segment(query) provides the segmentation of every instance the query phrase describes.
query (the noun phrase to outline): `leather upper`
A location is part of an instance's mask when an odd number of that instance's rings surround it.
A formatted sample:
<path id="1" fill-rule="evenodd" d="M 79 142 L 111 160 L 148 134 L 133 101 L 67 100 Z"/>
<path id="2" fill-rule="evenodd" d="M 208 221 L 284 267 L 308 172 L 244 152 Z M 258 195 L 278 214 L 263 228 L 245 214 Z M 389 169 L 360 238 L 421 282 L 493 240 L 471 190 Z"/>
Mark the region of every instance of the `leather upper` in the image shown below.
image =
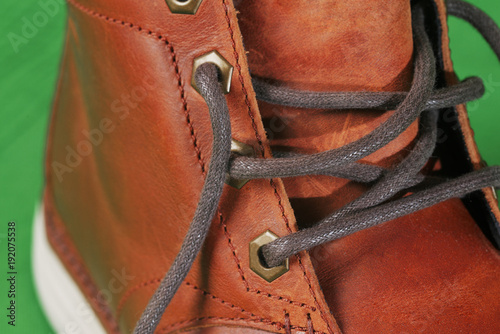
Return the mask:
<path id="1" fill-rule="evenodd" d="M 189 84 L 193 59 L 215 49 L 235 67 L 231 91 L 227 97 L 235 139 L 253 146 L 259 156 L 271 157 L 251 84 L 234 8 L 228 1 L 204 1 L 196 16 L 172 15 L 163 1 L 155 1 L 150 5 L 119 1 L 70 1 L 68 29 L 65 57 L 52 124 L 47 163 L 48 179 L 46 201 L 51 242 L 72 271 L 84 272 L 77 279 L 89 295 L 107 287 L 115 271 L 125 270 L 133 279 L 106 300 L 97 301 L 101 319 L 109 331 L 131 331 L 149 298 L 174 259 L 194 213 L 211 152 L 211 131 L 206 103 Z M 227 186 L 204 249 L 166 313 L 159 327 L 161 332 L 207 325 L 243 326 L 269 331 L 284 331 L 286 318 L 290 319 L 292 329 L 307 329 L 310 322 L 318 332 L 339 332 L 328 309 L 307 254 L 303 253 L 290 259 L 290 272 L 269 284 L 251 271 L 248 264 L 248 243 L 268 229 L 280 236 L 296 230 L 293 214 L 280 180 L 255 180 L 239 191 Z M 80 143 L 87 141 L 85 131 L 100 129 L 103 119 L 109 119 L 110 129 L 99 145 L 92 145 L 92 152 L 59 178 L 53 166 L 54 161 L 66 165 L 67 147 L 77 150 Z"/>
<path id="2" fill-rule="evenodd" d="M 162 0 L 147 3 L 128 0 L 70 0 L 66 44 L 48 144 L 45 204 L 49 240 L 110 333 L 130 332 L 175 257 L 194 214 L 211 153 L 212 136 L 207 107 L 199 94 L 190 86 L 194 58 L 216 49 L 234 68 L 230 95 L 226 95 L 234 138 L 253 147 L 258 157 L 271 158 L 270 146 L 309 153 L 338 147 L 361 136 L 384 120 L 390 113 L 299 111 L 257 103 L 249 74 L 285 82 L 295 88 L 323 90 L 406 90 L 411 77 L 412 45 L 409 1 L 399 0 L 390 5 L 381 1 L 321 1 L 316 8 L 305 0 L 292 5 L 278 1 L 240 3 L 240 25 L 231 0 L 204 0 L 195 15 L 173 15 Z M 290 271 L 270 284 L 249 269 L 248 243 L 268 229 L 280 236 L 298 231 L 297 220 L 306 227 L 366 188 L 346 181 L 307 177 L 296 180 L 252 180 L 239 190 L 227 185 L 201 254 L 161 320 L 158 333 L 186 330 L 203 333 L 234 332 L 270 332 L 367 333 L 464 332 L 495 333 L 500 319 L 500 258 L 497 250 L 490 244 L 460 200 L 456 199 L 353 235 L 290 258 Z M 384 150 L 366 159 L 370 162 L 389 166 L 401 159 L 411 147 L 417 128 L 415 124 Z M 444 67 L 450 85 L 455 80 L 449 55 L 444 4 L 437 0 L 442 36 Z M 471 160 L 478 169 L 480 160 L 463 106 L 457 110 Z M 275 114 L 288 121 L 283 131 L 275 131 L 269 144 L 264 127 L 270 129 Z M 486 195 L 494 215 L 500 217 L 490 191 Z M 289 20 L 312 27 L 306 31 L 296 30 Z M 368 7 L 372 21 L 358 14 Z"/>

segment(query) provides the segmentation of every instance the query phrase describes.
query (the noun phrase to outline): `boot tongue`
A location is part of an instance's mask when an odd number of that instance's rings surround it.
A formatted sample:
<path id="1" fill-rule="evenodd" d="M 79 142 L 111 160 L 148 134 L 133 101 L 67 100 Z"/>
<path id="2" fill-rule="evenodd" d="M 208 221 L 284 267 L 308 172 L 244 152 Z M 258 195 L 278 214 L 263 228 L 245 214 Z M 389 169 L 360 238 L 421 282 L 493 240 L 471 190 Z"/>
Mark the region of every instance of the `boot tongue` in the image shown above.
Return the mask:
<path id="1" fill-rule="evenodd" d="M 265 0 L 243 1 L 238 4 L 240 26 L 243 36 L 252 75 L 295 89 L 321 91 L 392 91 L 409 89 L 413 71 L 412 64 L 413 45 L 410 0 L 297 0 L 291 1 Z M 260 110 L 273 150 L 313 153 L 336 148 L 358 139 L 372 131 L 390 116 L 393 112 L 367 111 L 309 110 L 284 107 L 259 102 Z M 285 179 L 285 186 L 300 226 L 308 226 L 360 195 L 366 188 L 362 185 L 344 180 L 319 176 L 309 176 Z M 362 161 L 388 167 L 400 161 L 412 144 L 417 131 L 416 123 L 395 140 Z"/>
<path id="2" fill-rule="evenodd" d="M 253 74 L 265 78 L 279 80 L 291 86 L 302 87 L 311 90 L 395 90 L 405 88 L 410 80 L 413 46 L 411 20 L 410 0 L 299 0 L 289 1 L 267 0 L 241 1 L 239 18 L 251 69 Z"/>

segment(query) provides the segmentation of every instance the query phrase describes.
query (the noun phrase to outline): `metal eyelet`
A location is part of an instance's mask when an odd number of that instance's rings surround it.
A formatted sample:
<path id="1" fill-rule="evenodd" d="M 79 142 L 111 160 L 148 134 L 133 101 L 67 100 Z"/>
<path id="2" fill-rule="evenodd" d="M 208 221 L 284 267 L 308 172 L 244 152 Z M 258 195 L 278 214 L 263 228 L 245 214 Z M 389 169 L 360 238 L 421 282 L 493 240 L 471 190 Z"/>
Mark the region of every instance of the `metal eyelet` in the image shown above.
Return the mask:
<path id="1" fill-rule="evenodd" d="M 243 156 L 255 157 L 255 152 L 253 147 L 247 144 L 238 141 L 232 138 L 231 143 L 231 152 L 238 155 Z M 249 179 L 238 179 L 232 178 L 228 173 L 226 175 L 225 183 L 237 189 L 241 189 L 246 183 L 250 181 Z"/>
<path id="2" fill-rule="evenodd" d="M 258 275 L 264 279 L 268 282 L 271 282 L 278 278 L 284 274 L 289 271 L 289 259 L 287 259 L 280 265 L 276 267 L 269 268 L 263 265 L 260 259 L 259 251 L 262 246 L 267 244 L 279 238 L 278 236 L 268 230 L 249 243 L 249 256 L 250 268 Z"/>
<path id="3" fill-rule="evenodd" d="M 203 0 L 165 0 L 167 5 L 172 13 L 177 14 L 187 14 L 192 15 L 196 14 L 197 11 L 200 5 Z"/>
<path id="4" fill-rule="evenodd" d="M 203 64 L 207 63 L 211 63 L 217 66 L 219 70 L 222 87 L 225 94 L 230 93 L 232 74 L 233 76 L 233 66 L 215 50 L 212 51 L 194 59 L 193 64 L 191 84 L 194 89 L 199 93 L 199 90 L 196 84 L 195 77 L 196 70 Z M 245 156 L 256 156 L 253 147 L 247 144 L 238 141 L 232 138 L 231 145 L 231 152 L 238 155 Z M 249 180 L 242 180 L 231 178 L 227 173 L 225 183 L 240 190 Z"/>
<path id="5" fill-rule="evenodd" d="M 222 86 L 225 94 L 230 93 L 232 74 L 233 76 L 233 66 L 215 50 L 208 53 L 198 57 L 194 59 L 193 64 L 191 83 L 192 87 L 199 92 L 198 88 L 195 81 L 195 74 L 198 67 L 205 63 L 211 63 L 215 65 L 219 68 L 221 79 Z"/>

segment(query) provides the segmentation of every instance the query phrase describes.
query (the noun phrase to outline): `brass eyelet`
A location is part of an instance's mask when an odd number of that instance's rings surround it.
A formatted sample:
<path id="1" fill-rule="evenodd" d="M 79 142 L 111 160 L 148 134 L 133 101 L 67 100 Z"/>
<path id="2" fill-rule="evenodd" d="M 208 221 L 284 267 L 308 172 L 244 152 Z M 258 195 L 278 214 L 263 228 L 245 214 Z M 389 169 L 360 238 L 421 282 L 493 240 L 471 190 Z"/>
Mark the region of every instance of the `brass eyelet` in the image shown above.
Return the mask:
<path id="1" fill-rule="evenodd" d="M 216 65 L 219 69 L 221 77 L 221 81 L 224 93 L 227 94 L 230 92 L 232 75 L 233 73 L 233 66 L 215 50 L 208 53 L 198 57 L 194 59 L 193 64 L 191 83 L 192 87 L 196 89 L 199 92 L 195 79 L 195 73 L 199 66 L 206 63 L 211 63 Z"/>
<path id="2" fill-rule="evenodd" d="M 192 15 L 196 14 L 197 11 L 200 5 L 203 0 L 165 0 L 167 5 L 172 13 L 177 14 L 187 14 Z"/>
<path id="3" fill-rule="evenodd" d="M 259 250 L 262 246 L 267 244 L 279 238 L 278 236 L 268 230 L 249 243 L 249 252 L 250 268 L 258 275 L 264 279 L 268 282 L 272 282 L 284 274 L 289 270 L 289 259 L 287 259 L 280 265 L 276 267 L 269 268 L 263 265 L 260 259 L 259 254 Z"/>
<path id="4" fill-rule="evenodd" d="M 253 147 L 247 144 L 238 141 L 232 138 L 231 143 L 231 152 L 238 155 L 243 156 L 248 156 L 255 157 L 255 152 Z M 227 173 L 226 176 L 225 183 L 237 189 L 241 189 L 246 183 L 251 180 L 245 179 L 237 179 L 233 178 Z"/>

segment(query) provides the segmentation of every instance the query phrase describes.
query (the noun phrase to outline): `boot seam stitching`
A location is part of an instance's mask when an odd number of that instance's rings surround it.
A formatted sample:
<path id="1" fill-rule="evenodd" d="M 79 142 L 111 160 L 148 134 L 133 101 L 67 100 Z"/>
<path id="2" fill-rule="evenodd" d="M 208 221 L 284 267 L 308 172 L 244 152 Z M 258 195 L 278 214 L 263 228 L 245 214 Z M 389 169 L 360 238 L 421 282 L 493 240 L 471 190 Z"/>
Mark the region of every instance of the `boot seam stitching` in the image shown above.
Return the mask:
<path id="1" fill-rule="evenodd" d="M 253 321 L 257 321 L 262 322 L 267 324 L 276 325 L 281 328 L 287 327 L 285 325 L 279 322 L 257 315 L 238 306 L 230 302 L 226 301 L 221 298 L 214 295 L 208 292 L 189 282 L 184 282 L 184 285 L 188 286 L 195 290 L 212 299 L 228 307 L 236 310 L 250 317 L 251 318 L 232 318 L 235 319 L 243 319 Z M 143 283 L 145 284 L 141 287 L 145 287 L 151 284 L 157 283 L 161 282 L 161 278 L 157 278 Z M 290 324 L 290 328 L 305 330 L 309 327 L 296 326 Z M 161 329 L 162 332 L 166 328 L 172 327 L 180 324 L 185 321 L 175 323 L 171 324 Z M 314 331 L 314 333 L 318 333 L 325 334 L 324 332 Z M 119 318 L 119 311 L 117 311 L 116 318 Z M 310 317 L 308 317 L 308 321 L 311 321 Z M 213 317 L 204 317 L 207 318 L 215 318 Z"/>
<path id="2" fill-rule="evenodd" d="M 165 43 L 171 55 L 173 65 L 177 80 L 178 80 L 178 87 L 180 94 L 182 104 L 188 126 L 195 151 L 197 155 L 198 161 L 202 170 L 202 175 L 205 175 L 205 163 L 200 149 L 198 145 L 198 142 L 192 122 L 187 103 L 187 98 L 183 83 L 179 65 L 177 59 L 177 55 L 172 44 L 167 39 L 162 33 L 155 33 L 151 28 L 143 28 L 143 26 L 119 19 L 113 18 L 86 7 L 79 3 L 73 0 L 66 0 L 76 8 L 87 14 L 104 20 L 108 22 L 115 23 L 134 30 L 139 33 L 142 33 L 146 36 L 150 36 L 155 39 Z"/>
<path id="3" fill-rule="evenodd" d="M 221 298 L 216 296 L 209 292 L 208 292 L 189 282 L 186 281 L 182 284 L 190 287 L 194 290 L 199 292 L 204 295 L 230 308 L 235 309 L 251 318 L 265 319 L 271 321 L 270 319 L 259 316 L 251 312 L 247 311 L 241 307 L 234 304 L 226 301 Z M 132 289 L 128 291 L 127 295 L 131 294 L 139 289 L 146 287 L 153 284 L 157 284 L 161 282 L 162 278 L 158 278 L 143 282 L 140 286 L 136 286 L 136 289 Z M 117 307 L 116 318 L 119 319 L 121 311 L 124 305 L 123 304 L 126 300 L 125 296 L 124 296 L 121 303 Z"/>
<path id="4" fill-rule="evenodd" d="M 268 322 L 273 325 L 277 324 L 282 327 L 284 326 L 279 322 L 274 322 L 268 318 L 265 318 L 261 316 L 255 315 L 254 313 L 247 311 L 242 308 L 224 300 L 188 282 L 185 282 L 185 285 L 190 286 L 195 290 L 199 291 L 203 294 L 231 308 L 236 309 L 252 318 L 262 320 L 267 320 L 264 322 Z M 306 329 L 308 327 L 295 326 L 290 324 L 291 329 L 293 327 L 291 326 L 302 329 Z M 318 333 L 320 333 L 327 334 L 322 332 L 317 332 Z"/>
<path id="5" fill-rule="evenodd" d="M 156 278 L 158 279 L 152 279 L 138 284 L 129 289 L 120 299 L 117 305 L 116 312 L 115 310 L 115 315 L 116 319 L 120 319 L 121 315 L 121 313 L 126 303 L 129 299 L 130 296 L 135 292 L 152 284 L 158 283 L 161 282 L 161 278 Z"/>
<path id="6" fill-rule="evenodd" d="M 259 318 L 263 318 L 260 316 L 258 316 L 251 312 L 247 311 L 241 307 L 234 304 L 226 301 L 208 292 L 189 282 L 184 282 L 183 284 L 190 287 L 195 290 L 212 299 L 231 308 L 236 309 L 244 314 L 254 318 L 258 317 Z M 132 294 L 139 289 L 144 288 L 150 285 L 160 283 L 162 279 L 158 278 L 146 281 L 136 287 L 131 289 L 127 292 L 127 296 Z M 116 318 L 119 319 L 121 315 L 121 312 L 124 306 L 124 304 L 127 300 L 124 295 L 121 301 L 117 307 Z"/>
<path id="7" fill-rule="evenodd" d="M 252 108 L 249 100 L 248 93 L 245 87 L 244 80 L 242 73 L 241 66 L 239 63 L 239 54 L 236 48 L 236 43 L 234 37 L 234 33 L 229 15 L 229 10 L 225 0 L 222 0 L 222 6 L 225 12 L 226 19 L 234 53 L 236 63 L 235 66 L 237 68 L 239 80 L 241 84 L 243 92 L 245 96 L 245 102 L 248 108 L 248 114 L 250 117 L 257 141 L 258 141 L 260 151 L 262 156 L 264 156 L 264 148 L 253 114 Z M 310 291 L 316 305 L 320 312 L 321 316 L 326 324 L 329 331 L 333 333 L 333 332 L 321 306 L 318 301 L 315 293 L 312 288 L 312 284 L 307 274 L 304 266 L 302 263 L 300 255 L 297 253 L 296 257 Z M 285 215 L 285 211 L 281 201 L 281 197 L 278 192 L 276 185 L 272 178 L 270 181 L 270 185 L 274 190 L 274 192 L 278 200 L 278 207 L 280 208 L 284 222 L 289 233 L 292 233 L 288 219 Z"/>
<path id="8" fill-rule="evenodd" d="M 196 291 L 198 291 L 202 294 L 224 305 L 233 309 L 235 309 L 248 316 L 253 318 L 257 318 L 266 319 L 271 321 L 270 319 L 259 316 L 249 311 L 247 311 L 241 307 L 233 304 L 233 303 L 228 302 L 202 289 L 195 285 L 188 282 L 183 283 L 192 288 Z"/>
<path id="9" fill-rule="evenodd" d="M 266 319 L 261 318 L 257 319 L 242 318 L 232 317 L 217 317 L 207 316 L 205 317 L 200 317 L 181 321 L 161 328 L 159 333 L 168 333 L 169 329 L 176 326 L 192 323 L 203 320 L 216 320 L 235 321 L 254 322 L 258 322 L 278 327 L 278 330 L 283 330 L 285 325 L 280 322 L 269 321 Z M 307 331 L 308 328 L 294 325 L 290 325 L 290 328 L 296 330 Z M 327 334 L 324 332 L 318 331 L 314 331 L 314 333 L 321 334 Z"/>
<path id="10" fill-rule="evenodd" d="M 123 308 L 131 295 L 135 292 L 150 285 L 155 284 L 161 282 L 161 278 L 156 278 L 141 283 L 136 285 L 130 289 L 123 295 L 118 304 L 117 309 L 115 313 L 118 320 L 121 315 Z M 264 292 L 258 290 L 252 289 L 252 292 L 256 292 L 261 295 L 265 297 L 276 299 L 287 303 L 293 305 L 300 307 L 307 308 L 314 312 L 316 311 L 316 308 L 310 306 L 302 303 L 295 302 L 280 296 L 271 297 L 271 295 Z M 209 292 L 200 288 L 193 284 L 188 282 L 184 282 L 184 284 L 192 287 L 196 290 L 200 291 L 204 294 L 214 299 L 220 299 L 225 304 L 229 304 L 243 312 L 247 312 L 253 316 L 257 318 L 257 315 L 245 310 L 239 306 L 225 301 L 220 298 L 215 296 Z"/>

